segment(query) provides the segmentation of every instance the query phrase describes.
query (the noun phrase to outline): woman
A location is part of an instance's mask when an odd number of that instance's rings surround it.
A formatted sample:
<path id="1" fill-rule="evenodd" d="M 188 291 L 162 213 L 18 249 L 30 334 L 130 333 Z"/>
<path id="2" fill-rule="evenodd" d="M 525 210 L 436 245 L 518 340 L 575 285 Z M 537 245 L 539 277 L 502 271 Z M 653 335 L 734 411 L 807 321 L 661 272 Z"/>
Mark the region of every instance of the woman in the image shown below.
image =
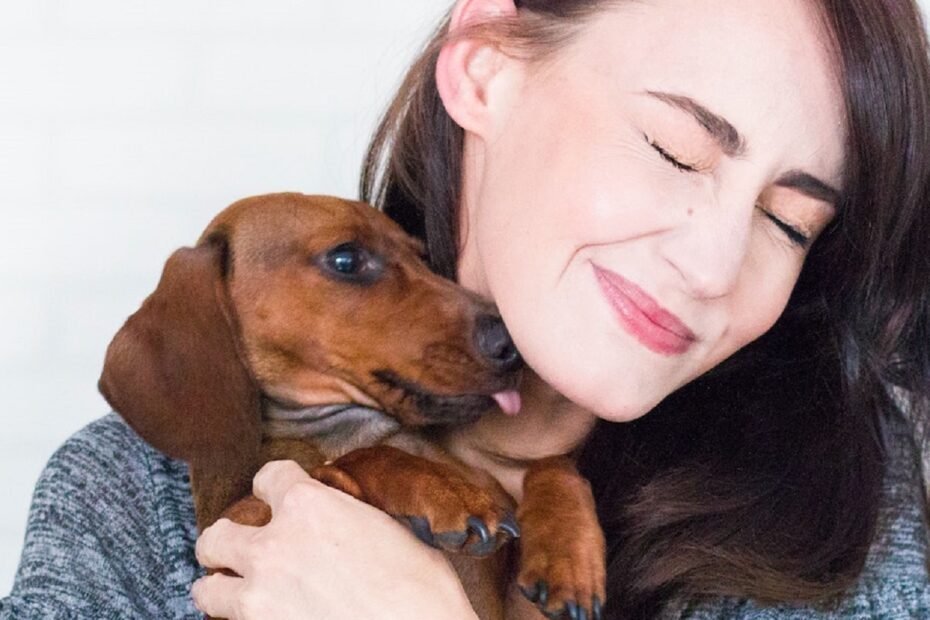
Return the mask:
<path id="1" fill-rule="evenodd" d="M 624 1 L 569 0 L 461 0 L 406 80 L 371 147 L 361 193 L 426 240 L 433 269 L 495 301 L 531 370 L 523 390 L 524 410 L 516 419 L 492 416 L 455 437 L 451 447 L 463 460 L 487 468 L 519 497 L 523 460 L 582 447 L 579 467 L 591 480 L 609 542 L 607 617 L 773 617 L 827 613 L 862 617 L 930 614 L 930 600 L 911 451 L 888 389 L 900 385 L 915 417 L 928 393 L 928 262 L 920 250 L 930 230 L 928 136 L 930 100 L 926 44 L 916 8 L 910 0 Z M 256 492 L 271 504 L 275 520 L 259 531 L 221 522 L 202 535 L 196 551 L 204 565 L 233 567 L 244 579 L 214 575 L 194 585 L 194 599 L 207 612 L 234 618 L 277 617 L 474 617 L 447 563 L 388 517 L 320 485 L 287 463 L 269 465 L 256 477 Z M 171 546 L 170 575 L 124 575 L 146 555 L 106 559 L 119 582 L 120 610 L 180 615 L 184 602 L 178 586 L 194 574 L 186 545 Z M 165 509 L 181 505 L 183 469 L 162 459 L 154 470 L 156 484 L 170 481 L 149 514 L 160 526 L 142 538 L 147 548 L 181 532 L 188 516 Z M 45 591 L 28 541 L 16 591 L 5 608 L 34 609 Z M 768 603 L 792 603 L 794 608 L 758 609 Z"/>

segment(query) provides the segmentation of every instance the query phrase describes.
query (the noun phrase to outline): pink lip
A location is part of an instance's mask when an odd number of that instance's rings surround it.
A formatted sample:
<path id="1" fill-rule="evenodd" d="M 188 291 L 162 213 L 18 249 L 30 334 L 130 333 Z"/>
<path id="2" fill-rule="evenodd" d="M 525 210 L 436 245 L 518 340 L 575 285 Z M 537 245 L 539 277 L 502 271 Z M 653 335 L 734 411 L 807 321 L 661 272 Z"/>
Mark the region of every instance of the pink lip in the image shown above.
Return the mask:
<path id="1" fill-rule="evenodd" d="M 591 262 L 603 293 L 614 309 L 621 325 L 646 347 L 655 352 L 665 355 L 679 355 L 687 351 L 697 339 L 695 334 L 677 317 L 666 309 L 639 287 L 618 274 L 599 267 Z"/>

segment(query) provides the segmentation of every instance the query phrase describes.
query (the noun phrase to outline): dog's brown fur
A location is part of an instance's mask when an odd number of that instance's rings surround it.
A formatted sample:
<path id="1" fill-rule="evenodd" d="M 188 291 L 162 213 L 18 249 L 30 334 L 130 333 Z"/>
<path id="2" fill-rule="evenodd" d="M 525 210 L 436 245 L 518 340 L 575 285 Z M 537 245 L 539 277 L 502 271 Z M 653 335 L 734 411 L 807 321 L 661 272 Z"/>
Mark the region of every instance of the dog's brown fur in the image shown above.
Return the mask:
<path id="1" fill-rule="evenodd" d="M 265 524 L 271 516 L 267 506 L 250 496 L 251 478 L 264 461 L 293 458 L 314 476 L 394 515 L 423 517 L 433 532 L 468 532 L 468 517 L 481 517 L 498 546 L 510 538 L 505 522 L 515 503 L 488 473 L 458 464 L 441 448 L 441 432 L 424 433 L 406 430 L 468 422 L 493 405 L 490 394 L 515 387 L 516 366 L 494 362 L 475 350 L 478 317 L 494 316 L 496 310 L 480 298 L 433 274 L 418 258 L 423 248 L 385 216 L 366 205 L 329 197 L 275 194 L 238 201 L 214 218 L 195 247 L 178 250 L 168 259 L 159 286 L 117 334 L 108 350 L 99 390 L 143 438 L 168 455 L 189 462 L 198 527 L 202 529 L 223 515 L 242 523 Z M 548 608 L 603 596 L 603 541 L 587 488 L 567 458 L 544 460 L 530 467 L 518 516 L 523 530 L 521 585 L 548 582 Z M 324 442 L 319 438 L 276 435 L 263 420 L 270 408 L 295 408 L 334 403 L 359 403 L 381 412 L 363 432 Z M 507 589 L 512 579 L 508 552 L 481 562 L 462 556 L 452 558 L 480 618 L 510 617 L 540 617 L 533 607 Z M 372 282 L 342 281 L 320 263 L 327 251 L 349 240 L 366 249 L 384 274 Z M 439 545 L 467 549 L 476 537 L 473 531 L 466 541 Z"/>

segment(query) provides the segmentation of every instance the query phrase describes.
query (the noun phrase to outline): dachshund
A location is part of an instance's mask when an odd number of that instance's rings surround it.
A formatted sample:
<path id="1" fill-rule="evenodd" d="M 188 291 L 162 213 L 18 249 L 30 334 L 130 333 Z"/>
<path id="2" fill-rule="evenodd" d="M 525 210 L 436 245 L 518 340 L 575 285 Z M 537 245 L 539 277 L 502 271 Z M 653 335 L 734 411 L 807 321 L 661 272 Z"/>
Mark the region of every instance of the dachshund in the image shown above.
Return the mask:
<path id="1" fill-rule="evenodd" d="M 566 456 L 543 459 L 529 466 L 520 507 L 488 472 L 456 462 L 443 448 L 444 429 L 465 426 L 496 406 L 513 415 L 519 410 L 518 383 L 522 361 L 493 305 L 430 271 L 423 261 L 424 245 L 371 205 L 332 197 L 282 193 L 244 198 L 214 217 L 193 248 L 181 248 L 169 257 L 156 289 L 124 324 L 108 347 L 99 389 L 108 402 L 142 438 L 168 456 L 188 462 L 197 524 L 200 531 L 222 517 L 253 526 L 268 523 L 271 509 L 251 494 L 251 479 L 264 462 L 291 458 L 318 479 L 400 519 L 424 542 L 447 551 L 477 614 L 484 620 L 550 617 L 599 618 L 604 597 L 604 543 L 588 488 Z M 571 571 L 580 544 L 585 558 L 595 558 L 595 568 Z M 508 542 L 522 536 L 519 562 Z"/>

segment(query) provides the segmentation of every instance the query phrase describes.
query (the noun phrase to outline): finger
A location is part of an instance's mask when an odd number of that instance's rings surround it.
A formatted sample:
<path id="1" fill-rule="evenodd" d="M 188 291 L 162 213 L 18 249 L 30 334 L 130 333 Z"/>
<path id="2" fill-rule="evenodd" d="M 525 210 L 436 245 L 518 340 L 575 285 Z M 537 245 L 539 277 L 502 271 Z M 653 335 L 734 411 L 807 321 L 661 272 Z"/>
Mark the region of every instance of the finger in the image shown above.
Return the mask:
<path id="1" fill-rule="evenodd" d="M 229 620 L 238 620 L 237 610 L 239 607 L 238 603 L 245 583 L 241 577 L 234 577 L 221 574 L 215 574 L 198 579 L 192 584 L 191 595 L 198 609 L 209 616 L 217 618 L 225 618 Z"/>
<path id="2" fill-rule="evenodd" d="M 288 490 L 301 483 L 318 484 L 322 486 L 320 482 L 314 481 L 295 461 L 273 461 L 264 465 L 255 476 L 253 480 L 253 494 L 271 507 L 273 517 L 277 512 Z"/>
<path id="3" fill-rule="evenodd" d="M 224 517 L 204 530 L 196 542 L 195 549 L 195 555 L 200 564 L 208 568 L 230 568 L 242 576 L 248 573 L 247 553 L 254 534 L 260 528 L 237 524 Z"/>

